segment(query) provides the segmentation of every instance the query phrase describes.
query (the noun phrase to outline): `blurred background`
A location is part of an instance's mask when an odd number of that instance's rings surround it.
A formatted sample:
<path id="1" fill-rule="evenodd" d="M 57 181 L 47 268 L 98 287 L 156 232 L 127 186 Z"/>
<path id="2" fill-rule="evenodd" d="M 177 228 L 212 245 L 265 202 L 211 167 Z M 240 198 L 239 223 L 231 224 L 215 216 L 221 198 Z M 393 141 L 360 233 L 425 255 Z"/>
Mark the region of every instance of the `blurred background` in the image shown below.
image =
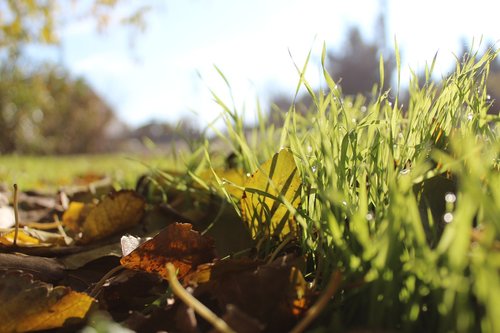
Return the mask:
<path id="1" fill-rule="evenodd" d="M 412 73 L 423 81 L 425 68 L 437 54 L 433 80 L 439 81 L 452 71 L 456 63 L 471 47 L 482 52 L 489 47 L 495 47 L 500 35 L 497 23 L 500 6 L 497 1 L 476 0 L 473 4 L 466 0 L 419 1 L 373 0 L 332 1 L 310 0 L 259 0 L 243 1 L 221 0 L 141 0 L 0 0 L 0 154 L 72 154 L 144 150 L 151 144 L 168 145 L 174 141 L 197 138 L 211 126 L 222 128 L 220 117 L 221 107 L 214 102 L 213 92 L 230 106 L 244 111 L 248 127 L 256 123 L 258 107 L 270 121 L 279 122 L 279 112 L 285 112 L 292 102 L 299 79 L 297 68 L 302 68 L 310 51 L 310 58 L 306 78 L 314 90 L 322 88 L 321 52 L 325 43 L 327 52 L 326 67 L 346 95 L 363 94 L 369 98 L 373 85 L 379 82 L 379 57 L 383 56 L 385 67 L 385 86 L 393 97 L 398 91 L 395 50 L 397 41 L 401 61 L 399 96 L 404 96 Z M 492 100 L 500 98 L 500 65 L 494 64 L 491 70 L 489 87 Z M 297 103 L 305 107 L 309 104 L 306 91 L 300 90 Z"/>

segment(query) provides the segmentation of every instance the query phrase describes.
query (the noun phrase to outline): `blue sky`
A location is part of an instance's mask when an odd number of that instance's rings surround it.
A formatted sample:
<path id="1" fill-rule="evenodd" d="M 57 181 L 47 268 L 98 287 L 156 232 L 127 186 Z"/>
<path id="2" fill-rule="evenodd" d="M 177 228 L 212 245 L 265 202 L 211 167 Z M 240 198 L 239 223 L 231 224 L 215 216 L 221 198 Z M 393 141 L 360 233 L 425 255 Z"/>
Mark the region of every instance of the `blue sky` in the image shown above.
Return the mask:
<path id="1" fill-rule="evenodd" d="M 318 58 L 324 41 L 331 52 L 339 52 L 349 25 L 359 25 L 365 37 L 371 38 L 378 9 L 378 0 L 323 1 L 319 0 L 193 0 L 173 1 L 165 0 L 149 14 L 147 30 L 141 34 L 135 34 L 132 47 L 130 31 L 120 25 L 112 26 L 102 35 L 96 32 L 94 23 L 89 20 L 70 21 L 61 32 L 61 47 L 51 55 L 62 63 L 74 74 L 84 76 L 113 107 L 121 119 L 133 126 L 141 125 L 153 119 L 175 121 L 187 115 L 195 116 L 201 127 L 215 118 L 221 111 L 210 96 L 210 88 L 230 103 L 229 95 L 223 81 L 213 66 L 218 66 L 230 82 L 238 109 L 244 105 L 250 122 L 255 116 L 255 102 L 258 97 L 264 107 L 274 93 L 293 94 L 298 78 L 293 62 L 302 65 L 308 52 L 312 49 L 313 59 L 308 70 L 308 78 L 314 84 L 319 82 Z M 500 29 L 497 24 L 500 13 L 497 1 L 477 0 L 473 2 L 460 0 L 421 1 L 387 0 L 388 40 L 391 44 L 395 35 L 402 51 L 403 68 L 402 82 L 408 81 L 409 67 L 419 70 L 439 51 L 437 72 L 443 74 L 451 68 L 453 61 L 453 52 L 459 52 L 461 37 L 469 41 L 473 39 L 500 40 Z"/>

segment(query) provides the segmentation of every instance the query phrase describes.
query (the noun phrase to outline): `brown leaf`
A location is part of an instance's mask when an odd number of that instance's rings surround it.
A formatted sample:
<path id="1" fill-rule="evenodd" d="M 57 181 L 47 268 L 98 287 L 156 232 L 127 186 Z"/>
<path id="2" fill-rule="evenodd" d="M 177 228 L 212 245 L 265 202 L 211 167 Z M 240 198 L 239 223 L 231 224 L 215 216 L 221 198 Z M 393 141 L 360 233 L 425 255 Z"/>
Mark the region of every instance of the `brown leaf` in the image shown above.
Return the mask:
<path id="1" fill-rule="evenodd" d="M 165 296 L 165 291 L 167 287 L 167 282 L 157 275 L 151 274 L 145 272 L 129 270 L 123 270 L 115 276 L 110 278 L 97 297 L 101 306 L 107 310 L 112 315 L 115 320 L 124 320 L 134 311 L 143 311 L 146 304 L 150 304 L 154 299 L 158 299 Z"/>
<path id="2" fill-rule="evenodd" d="M 157 273 L 168 280 L 168 274 L 166 268 L 166 264 L 171 261 L 178 270 L 178 276 L 180 280 L 189 273 L 195 270 L 198 265 L 210 262 L 215 258 L 214 243 L 212 239 L 206 236 L 201 235 L 192 229 L 192 225 L 185 223 L 176 223 L 168 226 L 152 239 L 142 244 L 136 249 L 128 255 L 121 259 L 121 264 L 128 269 L 142 270 L 153 273 Z"/>
<path id="3" fill-rule="evenodd" d="M 232 329 L 239 333 L 259 333 L 264 331 L 265 326 L 255 319 L 251 317 L 239 310 L 235 305 L 229 304 L 223 317 L 222 318 Z M 215 329 L 211 329 L 210 333 L 215 333 L 219 332 Z"/>
<path id="4" fill-rule="evenodd" d="M 235 260 L 231 259 L 218 261 L 213 266 L 210 273 L 210 281 L 199 286 L 195 291 L 195 297 L 203 298 L 216 299 L 219 305 L 220 310 L 224 310 L 231 304 L 237 307 L 239 311 L 253 318 L 266 325 L 266 332 L 283 331 L 289 330 L 307 308 L 309 304 L 310 293 L 301 272 L 295 266 L 296 260 L 286 256 L 277 259 L 272 264 L 265 264 L 247 259 L 241 260 Z"/>
<path id="5" fill-rule="evenodd" d="M 99 259 L 105 257 L 115 257 L 119 258 L 123 255 L 120 248 L 120 244 L 116 243 L 108 244 L 96 247 L 91 247 L 73 254 L 70 254 L 63 257 L 60 260 L 68 270 L 75 270 L 82 267 L 91 262 Z"/>
<path id="6" fill-rule="evenodd" d="M 84 244 L 101 239 L 133 226 L 137 224 L 141 219 L 145 210 L 145 200 L 133 191 L 127 190 L 123 190 L 118 192 L 114 192 L 105 197 L 94 208 L 92 205 L 79 203 L 71 203 L 70 206 L 63 216 L 63 224 L 69 228 L 75 233 L 81 233 L 78 241 Z"/>
<path id="7" fill-rule="evenodd" d="M 61 327 L 68 318 L 84 318 L 94 301 L 92 298 L 85 294 L 75 292 L 68 288 L 59 286 L 57 287 L 38 281 L 34 281 L 32 275 L 16 271 L 5 271 L 0 274 L 0 302 L 2 305 L 0 308 L 0 332 L 23 332 Z"/>

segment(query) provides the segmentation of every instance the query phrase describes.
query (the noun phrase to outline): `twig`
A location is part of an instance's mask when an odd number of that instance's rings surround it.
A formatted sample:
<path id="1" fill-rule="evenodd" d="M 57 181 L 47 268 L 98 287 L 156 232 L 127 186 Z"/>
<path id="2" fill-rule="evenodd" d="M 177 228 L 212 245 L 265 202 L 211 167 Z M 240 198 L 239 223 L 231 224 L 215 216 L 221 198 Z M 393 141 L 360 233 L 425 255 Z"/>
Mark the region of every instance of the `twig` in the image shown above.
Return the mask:
<path id="1" fill-rule="evenodd" d="M 23 222 L 22 225 L 31 228 L 41 230 L 45 230 L 56 229 L 60 223 L 56 222 Z"/>
<path id="2" fill-rule="evenodd" d="M 15 184 L 13 185 L 14 189 L 14 196 L 13 201 L 15 220 L 15 229 L 13 242 L 12 246 L 17 246 L 17 242 L 19 226 L 19 219 L 18 200 L 18 188 L 17 184 Z"/>
<path id="3" fill-rule="evenodd" d="M 338 271 L 334 271 L 331 276 L 325 291 L 317 301 L 308 311 L 303 319 L 294 327 L 290 333 L 299 333 L 303 332 L 312 321 L 320 314 L 327 304 L 328 302 L 335 293 L 340 285 L 342 278 L 342 274 Z"/>
<path id="4" fill-rule="evenodd" d="M 183 288 L 177 279 L 175 266 L 171 263 L 167 263 L 166 267 L 168 274 L 169 281 L 171 288 L 175 295 L 202 317 L 210 323 L 215 327 L 217 331 L 225 333 L 236 333 L 225 321 L 220 318 L 215 314 L 207 307 L 188 292 Z"/>
<path id="5" fill-rule="evenodd" d="M 62 224 L 57 215 L 58 214 L 54 214 L 53 217 L 57 228 L 59 232 L 63 237 L 66 244 L 66 245 L 70 245 L 71 244 L 73 240 L 69 237 L 68 236 L 65 231 Z"/>
<path id="6" fill-rule="evenodd" d="M 109 271 L 97 282 L 93 288 L 89 293 L 89 297 L 90 296 L 95 298 L 107 280 L 117 272 L 123 269 L 124 269 L 124 267 L 120 265 L 115 267 Z"/>

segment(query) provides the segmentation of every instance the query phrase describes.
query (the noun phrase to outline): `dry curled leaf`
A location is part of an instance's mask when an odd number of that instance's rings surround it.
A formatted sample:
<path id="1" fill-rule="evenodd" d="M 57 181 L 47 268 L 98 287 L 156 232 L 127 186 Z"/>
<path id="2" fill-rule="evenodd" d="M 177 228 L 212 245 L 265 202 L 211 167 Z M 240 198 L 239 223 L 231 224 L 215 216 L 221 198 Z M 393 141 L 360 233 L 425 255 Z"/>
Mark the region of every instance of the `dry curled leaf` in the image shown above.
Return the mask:
<path id="1" fill-rule="evenodd" d="M 56 287 L 46 283 L 34 280 L 32 275 L 17 271 L 4 271 L 0 273 L 0 302 L 2 305 L 0 308 L 0 332 L 24 332 L 57 328 L 63 326 L 66 320 L 70 318 L 76 318 L 81 319 L 85 317 L 94 301 L 92 298 L 85 294 L 75 292 L 68 288 L 60 286 Z"/>
<path id="2" fill-rule="evenodd" d="M 97 205 L 77 203 L 71 203 L 68 209 L 63 216 L 63 224 L 72 230 L 74 233 L 81 234 L 78 240 L 82 244 L 101 239 L 136 225 L 141 219 L 145 210 L 145 200 L 134 191 L 126 190 L 121 191 L 112 193 L 103 198 Z"/>
<path id="3" fill-rule="evenodd" d="M 152 239 L 145 242 L 129 254 L 121 259 L 121 264 L 126 268 L 138 270 L 143 270 L 152 273 L 156 273 L 166 279 L 168 278 L 168 273 L 166 269 L 166 265 L 169 261 L 177 268 L 179 280 L 189 273 L 195 270 L 198 265 L 210 262 L 215 258 L 214 242 L 210 237 L 204 236 L 193 230 L 191 224 L 183 223 L 176 223 L 168 226 Z"/>
<path id="4" fill-rule="evenodd" d="M 291 215 L 287 204 L 297 209 L 300 202 L 300 192 L 301 180 L 292 154 L 288 149 L 283 149 L 259 167 L 245 183 L 245 189 L 241 201 L 242 216 L 251 232 L 253 238 L 258 239 L 264 236 L 276 236 L 282 239 L 288 235 L 298 236 L 298 227 L 295 219 Z"/>
<path id="5" fill-rule="evenodd" d="M 229 305 L 236 306 L 240 312 L 266 325 L 268 332 L 285 331 L 290 328 L 297 319 L 305 312 L 309 305 L 311 293 L 301 272 L 296 265 L 302 261 L 291 256 L 284 256 L 267 265 L 259 261 L 247 259 L 230 259 L 217 261 L 212 265 L 200 268 L 197 273 L 190 275 L 191 281 L 196 280 L 196 274 L 201 274 L 196 282 L 203 282 L 194 290 L 196 298 L 216 300 L 220 311 L 225 311 Z"/>

